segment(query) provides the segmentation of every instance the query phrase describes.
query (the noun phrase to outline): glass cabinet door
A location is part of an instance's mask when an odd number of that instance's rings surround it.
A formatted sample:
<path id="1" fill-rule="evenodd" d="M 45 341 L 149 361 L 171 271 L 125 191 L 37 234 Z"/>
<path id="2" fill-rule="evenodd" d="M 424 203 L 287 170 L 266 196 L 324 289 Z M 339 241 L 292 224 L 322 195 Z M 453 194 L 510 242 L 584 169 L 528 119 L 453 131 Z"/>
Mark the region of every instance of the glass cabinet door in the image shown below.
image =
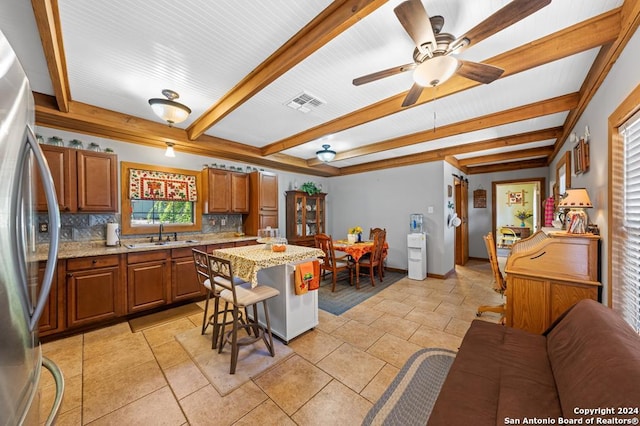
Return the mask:
<path id="1" fill-rule="evenodd" d="M 295 196 L 295 205 L 296 213 L 295 211 L 296 223 L 296 237 L 300 237 L 304 236 L 304 201 L 302 196 Z"/>
<path id="2" fill-rule="evenodd" d="M 317 222 L 318 212 L 318 197 L 306 197 L 306 225 L 307 223 L 306 232 L 306 236 L 312 236 L 318 233 L 318 226 Z"/>

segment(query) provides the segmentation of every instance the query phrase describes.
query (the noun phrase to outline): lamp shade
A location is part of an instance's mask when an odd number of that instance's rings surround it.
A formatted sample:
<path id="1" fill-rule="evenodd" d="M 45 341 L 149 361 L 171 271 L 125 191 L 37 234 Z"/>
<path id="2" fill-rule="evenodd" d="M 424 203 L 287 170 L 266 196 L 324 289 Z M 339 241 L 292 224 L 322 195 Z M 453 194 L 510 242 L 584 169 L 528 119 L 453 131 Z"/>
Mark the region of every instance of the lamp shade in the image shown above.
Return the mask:
<path id="1" fill-rule="evenodd" d="M 325 162 L 329 162 L 333 160 L 336 156 L 336 152 L 332 150 L 329 149 L 330 145 L 326 144 L 322 145 L 323 149 L 324 150 L 317 151 L 316 154 L 317 158 L 321 161 Z"/>
<path id="2" fill-rule="evenodd" d="M 426 60 L 419 65 L 418 65 L 413 74 L 414 81 L 419 85 L 424 87 L 431 86 L 436 86 L 448 80 L 457 70 L 459 66 L 459 63 L 457 59 L 451 56 L 436 56 Z"/>
<path id="3" fill-rule="evenodd" d="M 167 99 L 157 98 L 153 98 L 148 101 L 153 110 L 156 115 L 171 125 L 185 121 L 191 112 L 191 109 L 184 105 L 175 101 L 179 97 L 178 93 L 168 89 L 166 89 L 161 92 Z"/>
<path id="4" fill-rule="evenodd" d="M 574 208 L 578 209 L 583 208 L 592 208 L 593 206 L 590 199 L 587 191 L 583 188 L 566 188 L 566 194 L 560 202 L 558 206 L 562 208 Z"/>

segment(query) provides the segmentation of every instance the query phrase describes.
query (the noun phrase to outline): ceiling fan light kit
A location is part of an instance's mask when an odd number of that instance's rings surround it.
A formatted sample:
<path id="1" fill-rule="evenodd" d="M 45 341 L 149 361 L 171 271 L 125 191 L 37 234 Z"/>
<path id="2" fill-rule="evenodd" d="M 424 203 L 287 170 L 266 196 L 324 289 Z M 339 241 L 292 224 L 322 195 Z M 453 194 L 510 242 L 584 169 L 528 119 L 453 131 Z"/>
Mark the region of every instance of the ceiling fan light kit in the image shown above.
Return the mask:
<path id="1" fill-rule="evenodd" d="M 176 123 L 180 123 L 186 120 L 191 112 L 191 109 L 175 100 L 179 98 L 179 94 L 176 92 L 165 88 L 161 93 L 168 99 L 154 98 L 147 100 L 155 114 L 171 126 Z"/>
<path id="2" fill-rule="evenodd" d="M 413 77 L 414 81 L 419 85 L 423 87 L 432 87 L 443 83 L 453 76 L 459 67 L 459 63 L 457 59 L 451 56 L 437 56 L 423 62 L 414 70 Z"/>
<path id="3" fill-rule="evenodd" d="M 330 145 L 326 144 L 322 145 L 323 149 L 316 152 L 316 157 L 317 155 L 318 160 L 325 162 L 329 162 L 333 160 L 336 156 L 336 152 L 332 150 L 329 149 Z"/>

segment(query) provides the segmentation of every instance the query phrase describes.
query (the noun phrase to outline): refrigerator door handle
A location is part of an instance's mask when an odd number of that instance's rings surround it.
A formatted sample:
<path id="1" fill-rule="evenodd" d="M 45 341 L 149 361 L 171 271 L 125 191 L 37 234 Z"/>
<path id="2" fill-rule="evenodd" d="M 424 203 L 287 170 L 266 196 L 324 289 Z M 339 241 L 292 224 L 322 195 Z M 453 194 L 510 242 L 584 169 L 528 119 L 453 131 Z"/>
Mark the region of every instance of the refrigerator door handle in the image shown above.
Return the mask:
<path id="1" fill-rule="evenodd" d="M 54 271 L 56 267 L 59 243 L 60 217 L 54 183 L 47 163 L 31 128 L 27 125 L 27 143 L 33 152 L 36 163 L 41 175 L 44 192 L 46 196 L 49 219 L 49 227 L 50 239 L 47 262 L 45 270 L 42 284 L 34 310 L 30 320 L 30 330 L 33 331 L 37 330 L 39 320 L 47 303 L 52 284 Z"/>
<path id="2" fill-rule="evenodd" d="M 52 375 L 54 379 L 56 388 L 56 394 L 51 411 L 44 424 L 47 426 L 55 424 L 65 391 L 65 381 L 60 369 L 55 363 L 46 357 L 42 357 L 42 366 L 46 368 Z"/>

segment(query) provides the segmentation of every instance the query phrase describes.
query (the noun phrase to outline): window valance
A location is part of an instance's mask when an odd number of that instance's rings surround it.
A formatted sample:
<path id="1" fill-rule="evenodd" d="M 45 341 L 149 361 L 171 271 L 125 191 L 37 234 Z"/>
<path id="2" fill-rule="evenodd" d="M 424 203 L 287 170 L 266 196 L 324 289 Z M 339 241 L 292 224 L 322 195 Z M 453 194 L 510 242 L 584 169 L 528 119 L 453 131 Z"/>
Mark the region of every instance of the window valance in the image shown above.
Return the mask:
<path id="1" fill-rule="evenodd" d="M 197 201 L 197 196 L 196 175 L 179 174 L 156 171 L 135 169 L 130 169 L 129 180 L 129 198 L 141 200 L 178 201 Z"/>

